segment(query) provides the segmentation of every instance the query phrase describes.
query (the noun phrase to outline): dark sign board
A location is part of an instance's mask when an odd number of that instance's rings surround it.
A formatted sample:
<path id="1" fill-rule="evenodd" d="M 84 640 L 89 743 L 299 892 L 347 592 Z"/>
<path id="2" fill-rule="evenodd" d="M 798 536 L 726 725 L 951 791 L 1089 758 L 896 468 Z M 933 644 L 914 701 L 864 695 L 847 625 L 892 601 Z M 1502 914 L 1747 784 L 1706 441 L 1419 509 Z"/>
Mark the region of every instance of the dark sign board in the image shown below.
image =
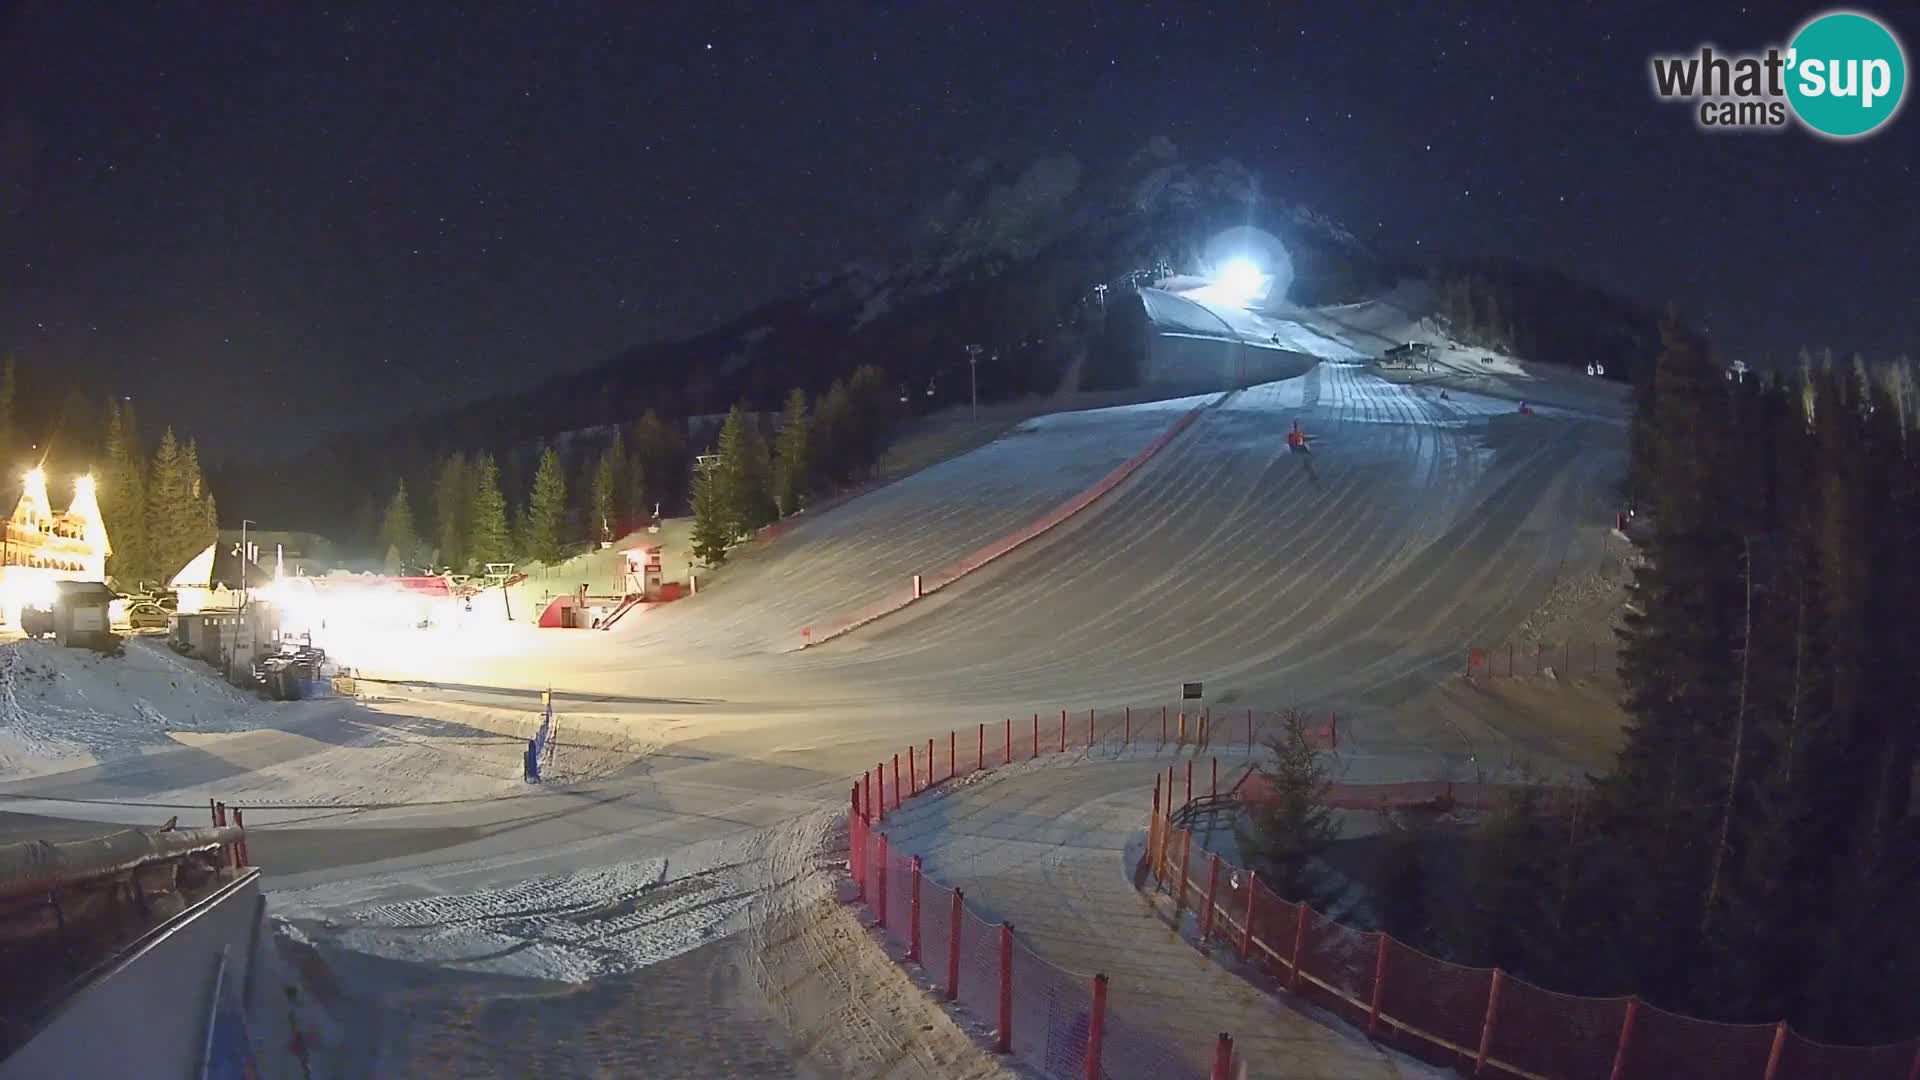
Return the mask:
<path id="1" fill-rule="evenodd" d="M 1182 682 L 1181 693 L 1182 700 L 1201 700 L 1203 696 L 1201 682 Z"/>

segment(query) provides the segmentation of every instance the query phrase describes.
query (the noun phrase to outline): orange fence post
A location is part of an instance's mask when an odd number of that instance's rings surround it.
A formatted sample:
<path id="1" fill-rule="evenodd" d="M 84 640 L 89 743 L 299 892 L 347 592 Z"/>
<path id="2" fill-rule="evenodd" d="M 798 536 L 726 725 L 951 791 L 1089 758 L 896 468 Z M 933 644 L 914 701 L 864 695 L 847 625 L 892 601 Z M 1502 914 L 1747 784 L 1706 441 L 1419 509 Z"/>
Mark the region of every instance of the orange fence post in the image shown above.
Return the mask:
<path id="1" fill-rule="evenodd" d="M 1788 1032 L 1788 1027 L 1785 1019 L 1776 1023 L 1774 1035 L 1763 1075 L 1763 1080 L 1777 1080 L 1779 1070 Z"/>
<path id="2" fill-rule="evenodd" d="M 883 820 L 887 811 L 884 782 L 885 770 L 884 762 L 876 764 L 874 775 L 874 786 L 876 798 L 877 811 L 876 820 Z"/>
<path id="3" fill-rule="evenodd" d="M 1242 960 L 1249 958 L 1253 936 L 1253 921 L 1255 910 L 1255 899 L 1258 886 L 1257 872 L 1248 870 L 1248 892 L 1240 951 Z"/>
<path id="4" fill-rule="evenodd" d="M 1490 1050 L 1491 1042 L 1497 1021 L 1499 1001 L 1503 984 L 1503 973 L 1501 969 L 1495 968 L 1492 975 L 1487 1008 L 1484 1019 L 1474 1071 L 1475 1076 L 1483 1075 Z"/>
<path id="5" fill-rule="evenodd" d="M 1217 757 L 1210 758 L 1211 768 L 1210 795 L 1215 797 L 1219 794 L 1218 789 L 1218 762 Z"/>
<path id="6" fill-rule="evenodd" d="M 1182 857 L 1179 874 L 1178 892 L 1176 902 L 1176 914 L 1184 912 L 1188 886 L 1192 844 L 1192 831 L 1182 830 L 1183 844 Z"/>
<path id="7" fill-rule="evenodd" d="M 876 893 L 877 899 L 877 926 L 883 930 L 887 926 L 887 883 L 888 845 L 886 835 L 883 833 L 878 835 L 878 862 L 876 879 L 877 883 Z"/>
<path id="8" fill-rule="evenodd" d="M 1201 943 L 1203 947 L 1209 942 L 1215 913 L 1219 868 L 1219 857 L 1217 853 L 1209 853 L 1210 859 L 1209 876 L 1201 922 Z"/>
<path id="9" fill-rule="evenodd" d="M 957 777 L 957 732 L 950 728 L 949 749 L 949 781 Z"/>
<path id="10" fill-rule="evenodd" d="M 1012 966 L 1013 924 L 1002 922 L 999 944 L 999 975 L 1000 979 L 996 1044 L 996 1052 L 1011 1053 L 1012 1019 Z"/>
<path id="11" fill-rule="evenodd" d="M 1160 741 L 1163 745 L 1167 742 L 1168 730 L 1168 711 L 1167 706 L 1163 704 L 1161 708 L 1161 726 L 1162 732 Z"/>
<path id="12" fill-rule="evenodd" d="M 1301 977 L 1302 958 L 1308 921 L 1312 913 L 1311 908 L 1302 901 L 1297 907 L 1298 916 L 1290 963 L 1289 990 L 1297 994 Z"/>
<path id="13" fill-rule="evenodd" d="M 1616 1048 L 1616 1053 L 1609 1080 L 1624 1080 L 1632 1036 L 1640 1006 L 1640 999 L 1635 996 L 1629 998 Z"/>
<path id="14" fill-rule="evenodd" d="M 908 779 L 908 795 L 916 794 L 918 787 L 916 746 L 910 745 L 908 752 L 908 762 L 909 766 Z"/>
<path id="15" fill-rule="evenodd" d="M 1190 804 L 1193 800 L 1193 762 L 1191 758 L 1186 763 L 1185 803 Z"/>
<path id="16" fill-rule="evenodd" d="M 864 809 L 863 816 L 870 821 L 873 815 L 873 801 L 872 778 L 870 774 L 863 773 L 860 784 L 864 795 Z"/>
<path id="17" fill-rule="evenodd" d="M 1087 745 L 1090 750 L 1095 745 L 1096 725 L 1096 710 L 1090 707 L 1088 719 L 1088 740 Z"/>
<path id="18" fill-rule="evenodd" d="M 1330 713 L 1330 724 L 1329 728 L 1331 748 L 1337 751 L 1338 747 L 1338 722 L 1337 711 Z"/>
<path id="19" fill-rule="evenodd" d="M 945 993 L 946 1000 L 953 1001 L 957 998 L 963 916 L 963 890 L 956 888 L 952 892 L 949 922 L 950 932 L 948 948 L 948 974 Z"/>
<path id="20" fill-rule="evenodd" d="M 897 811 L 901 804 L 901 784 L 899 767 L 900 761 L 897 751 L 893 757 L 894 803 L 894 807 Z"/>
<path id="21" fill-rule="evenodd" d="M 220 823 L 215 799 L 209 798 L 208 802 L 210 818 L 210 825 L 213 827 L 218 827 Z"/>
<path id="22" fill-rule="evenodd" d="M 1013 760 L 1012 755 L 1011 724 L 1011 720 L 1009 716 L 1005 722 L 1005 759 L 1003 764 L 1011 764 Z"/>
<path id="23" fill-rule="evenodd" d="M 1390 937 L 1386 934 L 1381 932 L 1378 936 L 1378 947 L 1375 970 L 1375 980 L 1370 1002 L 1367 1033 L 1370 1039 L 1377 1035 L 1384 987 L 1387 975 Z"/>
<path id="24" fill-rule="evenodd" d="M 1177 744 L 1184 745 L 1187 740 L 1187 726 L 1186 715 L 1183 708 L 1177 715 Z"/>
<path id="25" fill-rule="evenodd" d="M 856 886 L 855 903 L 863 903 L 865 899 L 864 835 L 861 830 L 861 784 L 857 783 L 852 786 L 850 794 L 851 804 L 848 821 L 849 853 L 849 872 Z"/>
<path id="26" fill-rule="evenodd" d="M 1247 745 L 1248 753 L 1251 754 L 1253 750 L 1254 740 L 1254 717 L 1253 710 L 1249 708 L 1246 715 L 1247 731 Z"/>
<path id="27" fill-rule="evenodd" d="M 1131 705 L 1125 707 L 1124 711 L 1123 732 L 1123 748 L 1130 745 L 1131 727 Z"/>
<path id="28" fill-rule="evenodd" d="M 1058 752 L 1064 753 L 1066 748 L 1066 739 L 1068 720 L 1068 710 L 1062 708 L 1059 738 Z"/>
<path id="29" fill-rule="evenodd" d="M 1229 1033 L 1221 1032 L 1217 1036 L 1215 1059 L 1210 1076 L 1211 1080 L 1231 1080 L 1232 1070 L 1232 1048 L 1233 1042 Z"/>
<path id="30" fill-rule="evenodd" d="M 921 856 L 915 855 L 910 858 L 910 918 L 908 960 L 918 961 L 921 959 L 921 925 L 920 912 L 922 865 Z"/>
<path id="31" fill-rule="evenodd" d="M 1038 753 L 1038 714 L 1034 713 L 1032 719 L 1032 732 L 1030 752 L 1030 760 L 1036 758 Z"/>
<path id="32" fill-rule="evenodd" d="M 1103 1074 L 1101 1062 L 1104 1033 L 1104 1019 L 1108 980 L 1106 975 L 1097 973 L 1091 979 L 1091 1001 L 1085 1069 L 1086 1080 L 1100 1080 Z"/>
<path id="33" fill-rule="evenodd" d="M 977 733 L 976 765 L 973 771 L 977 771 L 984 768 L 984 722 L 979 722 Z"/>
<path id="34" fill-rule="evenodd" d="M 1159 777 L 1156 772 L 1152 809 L 1149 820 L 1149 829 L 1148 846 L 1145 857 L 1157 882 L 1159 876 L 1158 857 L 1158 844 L 1162 825 L 1160 811 L 1160 786 Z"/>

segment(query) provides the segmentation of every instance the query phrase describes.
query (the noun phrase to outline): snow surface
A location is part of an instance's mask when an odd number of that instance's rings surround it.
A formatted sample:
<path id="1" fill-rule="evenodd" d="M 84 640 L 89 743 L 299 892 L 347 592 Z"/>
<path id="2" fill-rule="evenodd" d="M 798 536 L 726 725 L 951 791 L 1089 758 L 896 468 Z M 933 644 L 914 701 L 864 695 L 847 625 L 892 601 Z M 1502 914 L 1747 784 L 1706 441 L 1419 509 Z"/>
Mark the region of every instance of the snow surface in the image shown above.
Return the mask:
<path id="1" fill-rule="evenodd" d="M 821 648 L 789 652 L 801 624 L 846 610 L 1040 516 L 1138 451 L 1188 406 L 1179 402 L 1077 412 L 1029 421 L 999 440 L 798 523 L 775 543 L 748 548 L 694 598 L 636 615 L 609 633 L 502 626 L 374 641 L 382 701 L 269 706 L 228 690 L 187 663 L 137 643 L 120 662 L 26 646 L 19 655 L 69 674 L 70 684 L 14 671 L 0 704 L 1 791 L 13 809 L 146 822 L 159 802 L 201 806 L 209 794 L 245 804 L 274 900 L 338 953 L 424 971 L 600 987 L 737 924 L 740 884 L 734 845 L 802 816 L 844 807 L 852 775 L 927 739 L 1035 710 L 1166 703 L 1184 680 L 1204 679 L 1214 707 L 1338 709 L 1355 759 L 1422 764 L 1428 776 L 1462 775 L 1506 753 L 1584 761 L 1581 731 L 1466 723 L 1421 707 L 1421 695 L 1455 674 L 1468 644 L 1505 640 L 1553 593 L 1583 535 L 1612 525 L 1612 486 L 1624 461 L 1621 403 L 1543 375 L 1538 415 L 1515 415 L 1510 373 L 1433 386 L 1331 361 L 1296 379 L 1254 387 L 1209 410 L 1132 478 L 1045 538 L 896 616 Z M 1053 893 L 1085 919 L 1119 902 L 1121 846 L 1061 843 L 1047 828 L 1109 833 L 1145 814 L 1139 776 L 1122 776 L 1107 793 L 1059 782 L 1038 794 L 997 794 Z M 549 686 L 563 722 L 632 735 L 625 751 L 608 742 L 571 783 L 519 785 L 516 741 Z M 1157 945 L 1116 935 L 1068 966 L 1122 971 Z M 1168 1011 L 1214 1007 L 1211 985 L 1166 979 Z M 1312 456 L 1289 454 L 1283 435 L 1296 420 L 1314 437 Z M 1395 333 L 1391 311 L 1367 308 L 1341 317 Z"/>
<path id="2" fill-rule="evenodd" d="M 267 724 L 290 708 L 242 692 L 213 677 L 207 668 L 179 657 L 149 638 L 128 639 L 123 657 L 113 657 L 83 649 L 66 648 L 44 641 L 19 641 L 0 645 L 0 779 L 32 775 L 133 754 L 169 743 L 171 733 L 241 731 Z"/>

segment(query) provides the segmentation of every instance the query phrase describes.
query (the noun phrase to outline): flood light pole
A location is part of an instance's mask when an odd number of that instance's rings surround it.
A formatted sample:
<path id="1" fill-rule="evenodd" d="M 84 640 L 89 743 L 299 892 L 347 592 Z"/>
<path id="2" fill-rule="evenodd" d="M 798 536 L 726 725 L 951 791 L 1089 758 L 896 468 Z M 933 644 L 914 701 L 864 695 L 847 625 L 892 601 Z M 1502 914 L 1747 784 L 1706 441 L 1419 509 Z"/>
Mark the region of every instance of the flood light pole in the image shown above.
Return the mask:
<path id="1" fill-rule="evenodd" d="M 977 344 L 969 344 L 964 348 L 968 355 L 970 367 L 971 419 L 977 419 L 977 359 L 984 347 Z"/>
<path id="2" fill-rule="evenodd" d="M 250 598 L 248 578 L 246 567 L 249 561 L 248 554 L 247 529 L 249 525 L 258 523 L 244 517 L 241 524 L 241 538 L 239 552 L 239 564 L 241 603 L 241 609 L 245 610 Z"/>

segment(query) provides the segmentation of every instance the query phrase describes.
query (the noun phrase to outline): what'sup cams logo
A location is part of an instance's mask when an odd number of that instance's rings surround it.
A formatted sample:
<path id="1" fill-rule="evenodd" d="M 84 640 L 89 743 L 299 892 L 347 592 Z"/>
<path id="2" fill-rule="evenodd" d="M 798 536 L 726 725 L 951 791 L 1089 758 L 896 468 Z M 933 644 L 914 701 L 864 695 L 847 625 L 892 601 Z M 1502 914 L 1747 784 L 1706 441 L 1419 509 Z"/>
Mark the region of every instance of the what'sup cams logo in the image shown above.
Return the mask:
<path id="1" fill-rule="evenodd" d="M 1804 23 L 1785 46 L 1771 46 L 1759 54 L 1726 54 L 1704 45 L 1695 54 L 1654 56 L 1649 63 L 1654 93 L 1663 101 L 1684 101 L 1693 106 L 1696 125 L 1705 130 L 1778 130 L 1796 122 L 1819 137 L 1844 140 L 1866 136 L 1886 126 L 1900 109 L 1906 86 L 1907 64 L 1902 44 L 1885 22 L 1855 11 L 1830 11 Z"/>

